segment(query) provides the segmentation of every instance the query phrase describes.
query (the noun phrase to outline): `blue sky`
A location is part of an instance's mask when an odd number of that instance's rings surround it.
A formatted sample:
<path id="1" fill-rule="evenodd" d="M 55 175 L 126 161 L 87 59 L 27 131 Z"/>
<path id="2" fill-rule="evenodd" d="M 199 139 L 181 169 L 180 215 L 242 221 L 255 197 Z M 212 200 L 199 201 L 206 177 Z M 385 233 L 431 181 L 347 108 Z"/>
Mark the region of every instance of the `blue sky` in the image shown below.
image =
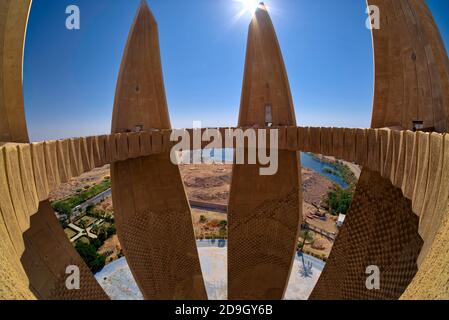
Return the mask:
<path id="1" fill-rule="evenodd" d="M 27 120 L 32 141 L 109 133 L 116 83 L 122 55 L 130 27 L 140 0 L 34 0 L 29 22 L 25 52 L 24 77 L 24 91 Z M 267 0 L 283 53 L 289 77 L 299 125 L 365 127 L 370 126 L 373 89 L 373 70 L 371 36 L 365 25 L 365 0 Z M 236 0 L 147 0 L 158 22 L 166 92 L 173 126 L 177 128 L 192 126 L 192 121 L 202 121 L 204 126 L 224 126 L 237 125 L 248 27 L 251 17 L 248 12 L 237 20 L 236 16 L 242 7 Z M 441 29 L 445 42 L 449 45 L 449 0 L 427 0 Z M 81 30 L 70 31 L 65 28 L 66 7 L 72 4 L 78 5 L 81 12 Z"/>

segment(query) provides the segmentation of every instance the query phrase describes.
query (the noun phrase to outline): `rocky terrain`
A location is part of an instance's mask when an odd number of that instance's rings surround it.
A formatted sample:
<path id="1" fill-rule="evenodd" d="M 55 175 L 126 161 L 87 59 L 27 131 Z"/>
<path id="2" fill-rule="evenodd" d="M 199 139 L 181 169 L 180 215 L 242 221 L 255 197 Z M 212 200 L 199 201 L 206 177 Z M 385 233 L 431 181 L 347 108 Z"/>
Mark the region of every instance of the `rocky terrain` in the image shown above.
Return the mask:
<path id="1" fill-rule="evenodd" d="M 218 203 L 226 205 L 228 201 L 230 184 L 232 175 L 232 165 L 182 165 L 181 171 L 188 196 L 190 200 Z M 302 182 L 305 202 L 319 206 L 323 198 L 329 190 L 333 186 L 332 182 L 310 169 L 302 168 Z"/>
<path id="2" fill-rule="evenodd" d="M 205 202 L 209 202 L 227 205 L 232 173 L 232 165 L 182 165 L 180 167 L 187 194 L 190 200 Z"/>
<path id="3" fill-rule="evenodd" d="M 316 206 L 320 206 L 321 202 L 328 192 L 333 186 L 333 183 L 328 179 L 322 176 L 316 172 L 306 168 L 302 168 L 302 176 L 303 196 L 306 203 L 312 204 Z"/>

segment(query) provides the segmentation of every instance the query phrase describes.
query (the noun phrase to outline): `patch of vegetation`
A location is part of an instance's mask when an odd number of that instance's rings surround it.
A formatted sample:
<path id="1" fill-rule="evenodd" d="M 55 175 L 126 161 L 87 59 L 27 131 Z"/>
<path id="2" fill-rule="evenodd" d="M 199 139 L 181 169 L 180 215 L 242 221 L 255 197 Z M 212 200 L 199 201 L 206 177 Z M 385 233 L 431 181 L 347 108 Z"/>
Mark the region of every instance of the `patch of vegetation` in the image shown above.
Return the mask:
<path id="1" fill-rule="evenodd" d="M 357 184 L 357 179 L 355 175 L 351 169 L 341 161 L 337 160 L 334 164 L 334 165 L 336 169 L 339 174 L 348 185 L 350 189 L 354 189 Z"/>
<path id="2" fill-rule="evenodd" d="M 312 153 L 308 153 L 311 157 L 318 161 L 326 164 L 330 166 L 330 168 L 324 168 L 323 171 L 329 174 L 331 174 L 342 178 L 349 187 L 349 189 L 354 189 L 357 183 L 357 178 L 349 167 L 342 161 L 338 160 L 332 161 L 324 157 L 320 157 Z"/>
<path id="3" fill-rule="evenodd" d="M 99 248 L 103 246 L 104 242 L 111 237 L 116 234 L 116 228 L 114 224 L 105 223 L 99 226 L 93 226 L 96 230 L 97 235 L 97 239 L 90 239 L 85 236 L 83 236 L 80 240 L 76 242 L 75 248 L 88 266 L 94 273 L 102 269 L 105 265 L 106 261 L 106 257 L 102 255 L 97 252 Z"/>
<path id="4" fill-rule="evenodd" d="M 111 187 L 111 180 L 105 180 L 99 184 L 92 187 L 84 191 L 82 191 L 77 194 L 62 200 L 54 202 L 52 204 L 53 209 L 61 214 L 66 214 L 69 218 L 74 208 L 90 199 L 107 190 Z"/>
<path id="5" fill-rule="evenodd" d="M 326 201 L 329 211 L 332 215 L 347 214 L 348 211 L 353 199 L 353 192 L 350 190 L 346 190 L 336 186 L 333 190 L 328 193 Z"/>
<path id="6" fill-rule="evenodd" d="M 311 241 L 315 240 L 314 239 L 313 233 L 312 233 L 308 230 L 302 230 L 300 233 L 300 237 L 305 240 L 310 242 Z"/>
<path id="7" fill-rule="evenodd" d="M 92 217 L 87 215 L 85 215 L 74 224 L 78 226 L 79 227 L 83 228 L 87 228 L 89 227 L 96 222 L 97 218 Z"/>
<path id="8" fill-rule="evenodd" d="M 103 219 L 107 222 L 111 224 L 114 224 L 115 222 L 115 220 L 113 216 L 109 214 L 105 213 L 104 214 Z"/>
<path id="9" fill-rule="evenodd" d="M 89 206 L 86 210 L 87 215 L 94 217 L 98 219 L 102 219 L 109 223 L 114 224 L 115 222 L 114 217 L 109 213 L 101 209 L 94 208 L 93 206 Z"/>
<path id="10" fill-rule="evenodd" d="M 226 239 L 228 234 L 227 225 L 228 227 L 228 222 L 225 220 L 223 220 L 219 222 L 219 228 L 220 226 L 219 233 L 219 238 L 222 239 Z"/>
<path id="11" fill-rule="evenodd" d="M 62 220 L 61 218 L 59 221 L 62 228 L 64 229 L 68 228 L 69 224 L 67 220 Z"/>
<path id="12" fill-rule="evenodd" d="M 79 254 L 93 273 L 100 271 L 105 265 L 106 258 L 104 256 L 97 253 L 98 248 L 97 247 L 98 243 L 93 242 L 89 244 L 82 241 L 78 241 L 75 246 L 76 249 Z"/>
<path id="13" fill-rule="evenodd" d="M 337 171 L 330 168 L 324 168 L 323 171 L 324 172 L 331 175 L 338 176 L 336 177 L 341 177 L 341 176 L 340 172 Z"/>
<path id="14" fill-rule="evenodd" d="M 96 224 L 92 227 L 91 232 L 92 233 L 98 235 L 99 228 L 98 224 Z"/>
<path id="15" fill-rule="evenodd" d="M 199 223 L 202 223 L 203 224 L 207 222 L 207 218 L 203 215 L 201 215 L 200 218 Z"/>
<path id="16" fill-rule="evenodd" d="M 114 224 L 103 224 L 98 228 L 97 233 L 98 239 L 101 243 L 100 248 L 104 243 L 105 241 L 117 233 L 116 228 Z"/>
<path id="17" fill-rule="evenodd" d="M 69 239 L 70 239 L 76 236 L 77 234 L 77 232 L 68 227 L 64 229 L 64 231 Z"/>
<path id="18" fill-rule="evenodd" d="M 79 238 L 77 242 L 83 242 L 85 244 L 90 244 L 90 239 L 85 235 L 83 236 L 80 238 Z"/>
<path id="19" fill-rule="evenodd" d="M 219 222 L 219 225 L 221 229 L 226 230 L 228 225 L 228 222 L 225 220 L 223 220 Z"/>
<path id="20" fill-rule="evenodd" d="M 218 239 L 227 239 L 227 230 L 225 229 L 221 229 L 219 230 Z"/>

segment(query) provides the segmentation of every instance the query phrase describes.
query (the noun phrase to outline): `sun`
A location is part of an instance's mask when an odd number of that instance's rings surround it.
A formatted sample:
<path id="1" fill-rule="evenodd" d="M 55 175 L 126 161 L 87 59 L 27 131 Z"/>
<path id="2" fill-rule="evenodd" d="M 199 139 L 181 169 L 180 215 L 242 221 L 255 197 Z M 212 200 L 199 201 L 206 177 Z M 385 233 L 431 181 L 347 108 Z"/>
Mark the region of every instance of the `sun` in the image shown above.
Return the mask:
<path id="1" fill-rule="evenodd" d="M 236 1 L 240 2 L 243 8 L 241 9 L 243 10 L 250 13 L 250 14 L 254 14 L 259 6 L 260 1 L 258 0 L 238 0 Z"/>
<path id="2" fill-rule="evenodd" d="M 233 18 L 231 24 L 232 25 L 236 23 L 242 18 L 247 15 L 252 17 L 256 14 L 257 9 L 263 7 L 263 2 L 260 2 L 263 0 L 232 0 L 235 5 L 236 9 L 238 10 L 236 14 Z"/>

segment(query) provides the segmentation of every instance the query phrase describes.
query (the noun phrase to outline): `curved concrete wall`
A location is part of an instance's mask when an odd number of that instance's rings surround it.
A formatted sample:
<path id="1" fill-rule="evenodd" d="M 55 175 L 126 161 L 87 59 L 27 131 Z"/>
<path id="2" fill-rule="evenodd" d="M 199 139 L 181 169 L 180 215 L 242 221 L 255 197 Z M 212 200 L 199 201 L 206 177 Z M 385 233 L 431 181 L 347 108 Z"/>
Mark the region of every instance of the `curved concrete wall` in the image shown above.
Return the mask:
<path id="1" fill-rule="evenodd" d="M 24 41 L 29 10 L 31 4 L 31 0 L 2 0 L 0 3 L 0 116 L 0 141 L 7 142 L 20 142 L 24 143 L 28 142 L 28 135 L 23 105 L 22 76 Z"/>
<path id="2" fill-rule="evenodd" d="M 449 109 L 449 68 L 447 54 L 438 29 L 424 0 L 369 0 L 368 4 L 378 6 L 380 10 L 381 28 L 373 31 L 374 58 L 375 64 L 375 87 L 372 124 L 372 128 L 389 127 L 399 127 L 405 130 L 413 130 L 413 121 L 422 121 L 425 128 L 440 132 L 447 132 Z"/>
<path id="3" fill-rule="evenodd" d="M 52 177 L 49 187 L 55 187 L 58 180 L 52 171 L 47 171 L 48 164 L 55 160 L 49 154 L 41 154 L 43 165 L 38 168 L 31 161 L 31 156 L 38 158 L 37 149 L 9 145 L 2 148 L 0 156 L 0 178 L 3 182 L 0 191 L 0 254 L 7 256 L 0 260 L 0 298 L 7 299 L 19 298 L 24 299 L 107 299 L 106 295 L 94 278 L 92 274 L 68 240 L 47 200 L 48 196 L 45 191 L 49 186 L 48 181 L 45 185 L 37 184 L 35 170 L 46 176 Z M 22 87 L 22 70 L 25 33 L 31 1 L 27 0 L 0 0 L 0 141 L 26 143 L 28 139 L 25 117 Z M 80 290 L 68 290 L 65 284 L 66 268 L 71 265 L 78 266 L 80 271 Z M 5 183 L 9 183 L 9 188 L 5 188 Z"/>
<path id="4" fill-rule="evenodd" d="M 412 158 L 405 158 L 405 174 L 413 174 L 417 179 L 413 186 L 408 182 L 402 185 L 402 192 L 378 174 L 364 168 L 347 219 L 320 280 L 312 295 L 312 299 L 398 299 L 407 290 L 403 298 L 448 297 L 448 292 L 442 283 L 437 284 L 431 279 L 428 267 L 435 265 L 431 258 L 426 259 L 432 246 L 442 246 L 434 241 L 437 234 L 446 230 L 443 226 L 447 209 L 437 206 L 448 197 L 446 188 L 440 189 L 440 184 L 444 179 L 442 169 L 443 163 L 439 153 L 434 153 L 436 149 L 444 150 L 443 140 L 429 138 L 419 143 L 421 151 L 413 153 L 413 157 L 428 158 L 429 164 L 415 168 L 411 166 Z M 367 4 L 379 6 L 380 12 L 380 29 L 373 32 L 375 71 L 375 84 L 372 128 L 392 127 L 413 131 L 416 122 L 421 122 L 427 131 L 447 132 L 449 101 L 449 62 L 445 48 L 431 13 L 423 0 L 369 0 Z M 382 276 L 381 290 L 366 290 L 366 268 L 371 265 L 379 266 Z M 419 284 L 432 283 L 428 291 L 416 288 L 416 284 L 406 290 L 418 271 Z M 404 198 L 414 199 L 413 205 Z M 423 261 L 427 261 L 426 265 L 420 265 Z"/>

